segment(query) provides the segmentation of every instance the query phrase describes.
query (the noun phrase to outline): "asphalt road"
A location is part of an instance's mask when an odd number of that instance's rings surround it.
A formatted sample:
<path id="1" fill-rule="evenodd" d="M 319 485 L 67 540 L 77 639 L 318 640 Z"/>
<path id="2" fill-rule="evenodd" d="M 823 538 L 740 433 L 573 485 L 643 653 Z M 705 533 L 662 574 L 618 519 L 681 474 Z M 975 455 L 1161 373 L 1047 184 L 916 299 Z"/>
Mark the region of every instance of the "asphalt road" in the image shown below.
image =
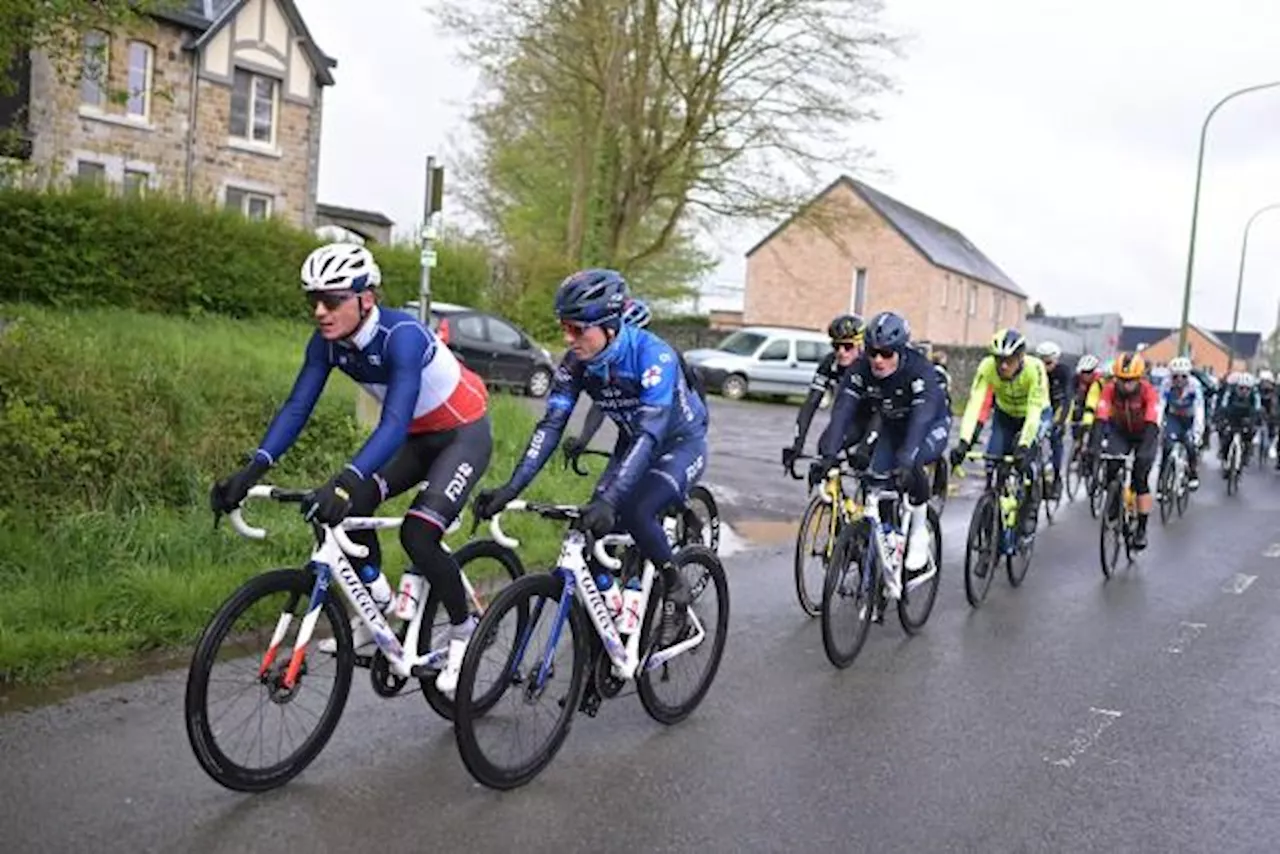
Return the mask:
<path id="1" fill-rule="evenodd" d="M 1133 566 L 1105 582 L 1098 569 L 1097 527 L 1081 504 L 1065 508 L 1056 525 L 1041 535 L 1030 574 L 1019 590 L 998 578 L 983 609 L 973 612 L 963 598 L 960 558 L 971 501 L 955 499 L 944 516 L 944 576 L 937 608 L 922 635 L 908 639 L 894 621 L 877 627 L 853 668 L 837 672 L 823 655 L 818 622 L 801 614 L 792 591 L 789 544 L 758 549 L 727 559 L 733 600 L 729 642 L 716 684 L 695 716 L 670 729 L 649 721 L 632 695 L 609 702 L 595 720 L 580 716 L 555 763 L 528 787 L 501 795 L 475 785 L 458 758 L 451 729 L 415 695 L 379 701 L 360 677 L 332 742 L 307 772 L 279 791 L 254 797 L 225 791 L 205 777 L 190 754 L 182 723 L 183 672 L 169 672 L 0 719 L 0 851 L 212 851 L 504 850 L 786 851 L 827 848 L 843 851 L 1275 851 L 1280 829 L 1274 782 L 1280 774 L 1280 525 L 1280 477 L 1251 470 L 1236 498 L 1228 498 L 1215 468 L 1208 468 L 1187 516 L 1163 528 L 1154 520 L 1150 547 Z M 757 456 L 770 462 L 760 505 L 784 511 L 803 502 L 803 485 L 776 478 L 772 452 L 758 439 L 723 470 L 732 474 Z M 729 431 L 765 421 L 748 403 Z"/>

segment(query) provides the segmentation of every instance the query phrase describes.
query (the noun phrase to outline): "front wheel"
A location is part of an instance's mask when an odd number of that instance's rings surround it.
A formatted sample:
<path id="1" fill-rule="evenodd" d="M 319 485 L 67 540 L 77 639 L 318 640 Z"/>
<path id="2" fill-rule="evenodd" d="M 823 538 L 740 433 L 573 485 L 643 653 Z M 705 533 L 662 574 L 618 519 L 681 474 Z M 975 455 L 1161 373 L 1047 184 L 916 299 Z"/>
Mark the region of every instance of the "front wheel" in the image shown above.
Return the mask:
<path id="1" fill-rule="evenodd" d="M 321 612 L 304 654 L 293 654 L 294 640 L 311 606 L 316 579 L 312 573 L 296 569 L 280 569 L 251 578 L 224 602 L 201 635 L 190 665 L 185 694 L 185 720 L 188 737 L 199 764 L 218 783 L 234 791 L 263 792 L 283 785 L 307 767 L 326 745 L 343 712 L 351 684 L 354 661 L 351 632 L 345 609 L 335 596 L 321 595 L 313 606 Z M 336 639 L 336 654 L 330 655 L 316 651 L 314 642 L 324 638 Z M 226 700 L 210 699 L 211 689 L 226 685 Z M 301 743 L 286 749 L 284 741 L 297 737 Z M 277 644 L 270 644 L 276 633 L 283 635 Z"/>
<path id="2" fill-rule="evenodd" d="M 964 579 L 966 598 L 973 609 L 979 607 L 985 599 L 989 590 L 1001 550 L 1001 527 L 994 496 L 989 492 L 984 492 L 974 509 L 970 523 L 966 544 Z"/>
<path id="3" fill-rule="evenodd" d="M 826 567 L 829 562 L 835 539 L 832 534 L 832 523 L 833 505 L 824 501 L 821 495 L 815 495 L 810 501 L 802 517 L 797 535 L 794 557 L 794 578 L 797 597 L 804 612 L 811 617 L 817 617 L 821 612 L 822 585 Z"/>
<path id="4" fill-rule="evenodd" d="M 1121 549 L 1125 546 L 1124 513 L 1121 485 L 1118 480 L 1114 480 L 1106 487 L 1102 509 L 1102 520 L 1100 528 L 1100 549 L 1101 567 L 1104 577 L 1109 579 L 1117 566 Z"/>
<path id="5" fill-rule="evenodd" d="M 1164 454 L 1162 459 L 1158 481 L 1158 497 L 1162 524 L 1166 524 L 1173 513 L 1178 486 L 1176 476 L 1176 466 L 1173 459 L 1172 454 Z"/>
<path id="6" fill-rule="evenodd" d="M 876 553 L 871 541 L 873 533 L 870 520 L 864 519 L 843 528 L 838 536 L 826 569 L 822 598 L 821 623 L 823 646 L 829 660 L 836 668 L 845 669 L 853 663 L 865 643 L 872 618 L 873 599 L 879 594 L 876 576 Z"/>

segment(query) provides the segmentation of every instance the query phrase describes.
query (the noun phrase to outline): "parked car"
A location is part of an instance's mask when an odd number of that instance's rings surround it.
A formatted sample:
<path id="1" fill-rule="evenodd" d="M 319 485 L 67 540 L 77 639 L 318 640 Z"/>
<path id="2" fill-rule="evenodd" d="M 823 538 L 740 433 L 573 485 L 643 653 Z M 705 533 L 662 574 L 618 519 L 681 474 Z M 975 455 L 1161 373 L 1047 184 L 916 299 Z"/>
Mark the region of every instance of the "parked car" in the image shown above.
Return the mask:
<path id="1" fill-rule="evenodd" d="M 464 306 L 434 301 L 431 305 L 430 327 L 461 361 L 489 385 L 517 388 L 534 397 L 544 397 L 550 390 L 555 364 L 549 351 L 539 345 L 525 332 L 509 321 L 492 314 Z M 410 301 L 404 309 L 417 314 L 418 302 Z"/>
<path id="2" fill-rule="evenodd" d="M 749 394 L 786 396 L 806 394 L 819 363 L 831 350 L 829 339 L 825 334 L 806 330 L 764 326 L 750 326 L 737 330 L 723 339 L 717 347 L 690 350 L 684 354 L 686 361 L 698 371 L 709 390 L 717 390 L 728 399 L 740 399 Z"/>

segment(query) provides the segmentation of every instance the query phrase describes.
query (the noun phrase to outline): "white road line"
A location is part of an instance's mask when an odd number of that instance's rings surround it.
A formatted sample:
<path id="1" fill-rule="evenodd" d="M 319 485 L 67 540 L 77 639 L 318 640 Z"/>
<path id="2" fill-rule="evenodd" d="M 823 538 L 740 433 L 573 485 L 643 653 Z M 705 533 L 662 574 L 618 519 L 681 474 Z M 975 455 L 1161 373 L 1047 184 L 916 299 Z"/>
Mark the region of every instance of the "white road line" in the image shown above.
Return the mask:
<path id="1" fill-rule="evenodd" d="M 1223 591 L 1238 595 L 1242 594 L 1256 580 L 1257 576 L 1240 573 L 1236 573 L 1222 588 Z"/>
<path id="2" fill-rule="evenodd" d="M 1091 749 L 1098 741 L 1102 734 L 1122 716 L 1122 711 L 1091 707 L 1089 720 L 1084 726 L 1076 730 L 1075 736 L 1069 741 L 1059 756 L 1045 756 L 1043 761 L 1054 766 L 1068 768 L 1073 767 L 1078 759 Z"/>
<path id="3" fill-rule="evenodd" d="M 1170 644 L 1165 647 L 1165 651 L 1172 654 L 1182 654 L 1205 628 L 1207 624 L 1182 621 L 1177 634 Z"/>

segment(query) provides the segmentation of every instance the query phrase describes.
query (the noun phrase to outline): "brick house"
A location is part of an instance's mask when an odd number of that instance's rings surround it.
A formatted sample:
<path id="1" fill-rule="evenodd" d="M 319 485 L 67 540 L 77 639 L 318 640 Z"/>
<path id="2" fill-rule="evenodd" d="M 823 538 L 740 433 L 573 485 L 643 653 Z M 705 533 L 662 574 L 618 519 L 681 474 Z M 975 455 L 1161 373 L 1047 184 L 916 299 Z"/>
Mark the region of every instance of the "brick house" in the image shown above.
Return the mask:
<path id="1" fill-rule="evenodd" d="M 881 310 L 896 310 L 908 317 L 915 339 L 950 345 L 985 345 L 996 329 L 1022 324 L 1027 312 L 1027 295 L 960 232 L 855 179 L 843 175 L 748 251 L 743 322 L 824 330 L 832 317 L 849 310 L 867 317 Z"/>
<path id="2" fill-rule="evenodd" d="M 90 31 L 82 35 L 80 75 L 57 75 L 49 57 L 34 51 L 10 71 L 18 77 L 18 94 L 0 103 L 0 127 L 24 130 L 26 144 L 8 153 L 25 159 L 39 182 L 56 182 L 70 178 L 106 182 L 128 192 L 161 191 L 241 210 L 250 217 L 280 216 L 304 228 L 315 223 L 323 89 L 334 83 L 330 70 L 337 64 L 316 46 L 292 0 L 174 0 L 169 11 L 153 11 L 125 32 Z"/>
<path id="3" fill-rule="evenodd" d="M 1228 369 L 1231 331 L 1209 331 L 1192 324 L 1188 328 L 1187 340 L 1193 365 L 1221 378 L 1232 370 L 1248 370 L 1257 360 L 1261 334 L 1257 332 L 1236 332 L 1234 349 L 1235 357 L 1232 367 Z M 1120 349 L 1129 351 L 1141 349 L 1144 359 L 1153 366 L 1166 365 L 1177 353 L 1179 331 L 1178 327 L 1135 327 L 1125 326 L 1121 335 Z"/>

